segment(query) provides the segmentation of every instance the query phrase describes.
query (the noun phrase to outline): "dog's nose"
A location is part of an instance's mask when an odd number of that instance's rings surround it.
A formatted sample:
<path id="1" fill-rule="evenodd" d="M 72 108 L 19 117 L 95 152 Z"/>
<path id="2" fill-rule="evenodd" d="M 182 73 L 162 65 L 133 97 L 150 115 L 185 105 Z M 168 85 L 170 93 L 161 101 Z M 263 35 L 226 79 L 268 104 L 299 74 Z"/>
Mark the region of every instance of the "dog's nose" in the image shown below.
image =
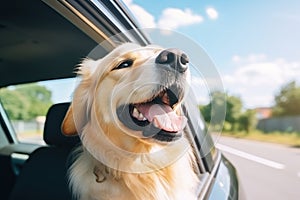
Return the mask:
<path id="1" fill-rule="evenodd" d="M 169 64 L 171 68 L 175 69 L 176 70 L 181 73 L 185 72 L 186 71 L 188 67 L 187 63 L 189 62 L 189 58 L 188 57 L 185 53 L 180 50 L 175 48 L 170 48 L 172 49 L 167 49 L 162 51 L 157 57 L 155 61 L 158 64 Z"/>

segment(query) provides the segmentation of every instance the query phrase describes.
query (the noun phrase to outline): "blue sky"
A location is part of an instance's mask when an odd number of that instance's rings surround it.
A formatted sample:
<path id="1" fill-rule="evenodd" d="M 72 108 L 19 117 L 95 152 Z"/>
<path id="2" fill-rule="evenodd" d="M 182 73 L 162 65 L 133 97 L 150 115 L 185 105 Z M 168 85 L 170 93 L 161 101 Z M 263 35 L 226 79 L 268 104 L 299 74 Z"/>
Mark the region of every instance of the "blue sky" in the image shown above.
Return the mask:
<path id="1" fill-rule="evenodd" d="M 198 1 L 186 0 L 182 1 L 166 0 L 123 0 L 139 21 L 141 26 L 145 28 L 160 28 L 173 30 L 187 36 L 201 46 L 207 53 L 213 61 L 221 76 L 223 85 L 226 91 L 232 95 L 239 96 L 242 100 L 245 108 L 249 108 L 271 106 L 274 104 L 274 96 L 284 84 L 292 80 L 296 80 L 300 84 L 300 0 L 271 0 L 233 1 L 202 0 Z M 53 82 L 40 83 L 45 85 L 53 91 L 53 102 L 70 101 L 74 89 L 76 85 L 73 80 L 65 80 L 63 83 L 64 87 L 56 87 L 61 84 L 58 82 Z M 208 95 L 209 91 L 198 93 L 198 99 L 200 104 L 206 104 L 208 101 Z M 195 86 L 202 89 L 204 83 Z"/>
<path id="2" fill-rule="evenodd" d="M 191 38 L 205 49 L 215 63 L 217 68 L 221 75 L 225 89 L 229 94 L 240 96 L 246 108 L 251 108 L 261 106 L 271 106 L 273 103 L 273 97 L 278 91 L 282 85 L 292 80 L 300 81 L 300 1 L 296 0 L 266 0 L 262 1 L 258 0 L 248 1 L 195 1 L 187 0 L 183 1 L 161 0 L 146 1 L 144 0 L 125 0 L 126 5 L 132 10 L 140 24 L 144 27 L 166 28 L 177 31 Z"/>

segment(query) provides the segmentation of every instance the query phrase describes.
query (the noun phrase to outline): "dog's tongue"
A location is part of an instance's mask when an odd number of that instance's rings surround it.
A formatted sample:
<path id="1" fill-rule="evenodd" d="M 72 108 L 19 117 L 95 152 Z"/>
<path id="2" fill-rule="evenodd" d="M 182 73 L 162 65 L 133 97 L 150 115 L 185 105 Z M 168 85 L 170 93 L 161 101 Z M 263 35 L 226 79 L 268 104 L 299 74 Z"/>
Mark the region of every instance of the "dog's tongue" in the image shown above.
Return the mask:
<path id="1" fill-rule="evenodd" d="M 146 117 L 148 121 L 153 123 L 156 127 L 169 132 L 177 132 L 181 130 L 185 127 L 187 122 L 187 118 L 184 116 L 178 116 L 173 109 L 169 106 L 165 104 L 157 104 L 148 103 L 144 104 L 140 104 L 136 105 L 136 108 Z"/>

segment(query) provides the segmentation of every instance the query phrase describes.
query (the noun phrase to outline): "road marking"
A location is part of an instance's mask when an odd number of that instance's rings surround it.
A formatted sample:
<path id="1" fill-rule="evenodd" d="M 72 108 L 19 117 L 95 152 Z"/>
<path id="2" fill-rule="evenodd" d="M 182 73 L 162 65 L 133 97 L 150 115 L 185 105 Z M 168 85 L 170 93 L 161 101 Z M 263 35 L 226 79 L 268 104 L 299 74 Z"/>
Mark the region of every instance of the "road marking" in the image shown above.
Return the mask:
<path id="1" fill-rule="evenodd" d="M 264 165 L 270 167 L 277 169 L 284 169 L 285 167 L 286 166 L 280 163 L 276 162 L 260 157 L 244 152 L 233 148 L 225 145 L 220 144 L 216 144 L 215 146 L 222 151 L 227 152 L 231 154 L 233 154 L 240 157 L 253 161 Z"/>

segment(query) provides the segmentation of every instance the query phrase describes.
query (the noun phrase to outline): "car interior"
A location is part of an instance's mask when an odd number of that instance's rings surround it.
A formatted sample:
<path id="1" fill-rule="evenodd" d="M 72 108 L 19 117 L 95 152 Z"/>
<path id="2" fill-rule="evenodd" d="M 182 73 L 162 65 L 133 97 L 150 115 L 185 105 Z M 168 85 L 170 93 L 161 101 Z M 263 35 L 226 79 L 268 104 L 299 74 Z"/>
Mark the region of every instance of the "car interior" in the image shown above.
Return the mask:
<path id="1" fill-rule="evenodd" d="M 2 2 L 1 9 L 0 34 L 2 39 L 1 44 L 0 68 L 1 72 L 0 87 L 4 87 L 21 83 L 36 82 L 42 80 L 50 80 L 54 79 L 74 77 L 74 68 L 83 57 L 97 45 L 96 41 L 92 39 L 53 9 L 43 1 L 20 1 L 8 1 Z M 66 160 L 68 160 L 70 151 L 79 142 L 79 138 L 68 138 L 63 136 L 60 129 L 61 123 L 69 104 L 68 103 L 53 105 L 49 110 L 46 119 L 43 137 L 47 146 L 42 146 L 31 144 L 19 143 L 13 134 L 13 128 L 9 126 L 7 115 L 3 109 L 1 109 L 0 121 L 1 125 L 0 130 L 1 134 L 0 147 L 0 177 L 1 199 L 71 199 L 67 183 L 67 169 Z"/>
<path id="2" fill-rule="evenodd" d="M 46 119 L 43 136 L 47 146 L 41 147 L 37 149 L 32 153 L 31 153 L 29 158 L 22 167 L 22 171 L 19 176 L 10 194 L 10 199 L 70 199 L 72 198 L 67 185 L 67 176 L 68 163 L 71 163 L 72 156 L 70 156 L 70 152 L 79 144 L 79 137 L 65 137 L 61 132 L 61 123 L 69 106 L 69 103 L 54 104 L 49 110 Z M 32 180 L 29 183 L 28 180 Z"/>
<path id="3" fill-rule="evenodd" d="M 26 1 L 20 0 L 3 1 L 0 10 L 0 35 L 2 39 L 0 45 L 0 89 L 20 84 L 76 77 L 74 69 L 86 55 L 94 56 L 90 52 L 97 46 L 97 58 L 106 55 L 117 43 L 129 41 L 133 41 L 143 45 L 147 44 L 151 41 L 143 33 L 138 30 L 121 34 L 125 30 L 133 29 L 138 27 L 136 22 L 122 2 L 117 0 L 110 1 L 54 0 L 30 0 Z M 80 144 L 80 140 L 77 136 L 73 137 L 65 137 L 61 131 L 61 123 L 70 104 L 69 102 L 53 104 L 47 114 L 43 134 L 43 139 L 46 145 L 24 143 L 19 140 L 5 110 L 1 105 L 1 98 L 0 101 L 0 199 L 8 199 L 12 200 L 21 199 L 73 199 L 68 187 L 67 170 L 75 156 L 71 152 Z M 199 173 L 204 184 L 199 190 L 199 199 L 207 198 L 207 193 L 217 170 L 218 164 L 222 158 L 221 154 L 215 149 L 209 154 L 201 154 L 212 143 L 212 139 L 195 127 L 192 119 L 188 126 L 191 133 L 191 140 L 196 150 L 199 162 Z M 200 114 L 187 102 L 187 107 L 189 119 Z M 120 34 L 112 42 L 108 39 L 116 34 Z M 106 40 L 105 45 L 97 45 Z M 233 195 L 237 196 L 237 190 Z"/>

